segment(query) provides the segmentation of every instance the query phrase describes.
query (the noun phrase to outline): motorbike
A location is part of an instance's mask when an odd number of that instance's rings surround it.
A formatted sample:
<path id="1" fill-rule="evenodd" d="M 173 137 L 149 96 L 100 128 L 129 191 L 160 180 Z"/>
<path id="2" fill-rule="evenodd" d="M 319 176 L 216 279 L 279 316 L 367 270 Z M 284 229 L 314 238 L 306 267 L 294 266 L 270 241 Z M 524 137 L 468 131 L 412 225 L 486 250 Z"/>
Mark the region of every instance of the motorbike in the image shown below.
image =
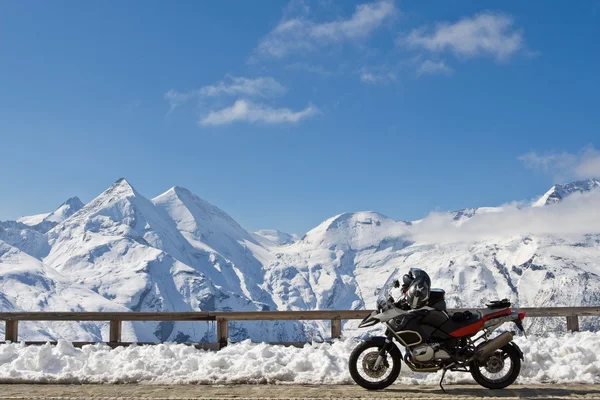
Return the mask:
<path id="1" fill-rule="evenodd" d="M 485 309 L 464 310 L 452 312 L 446 309 L 445 292 L 441 289 L 431 289 L 426 306 L 416 309 L 395 302 L 391 294 L 393 289 L 400 286 L 393 273 L 380 291 L 377 300 L 377 308 L 359 324 L 359 328 L 371 327 L 382 323 L 385 327 L 385 336 L 376 336 L 360 342 L 352 352 L 349 361 L 349 371 L 354 381 L 365 389 L 372 390 L 384 389 L 395 382 L 400 372 L 402 360 L 414 372 L 432 372 L 443 371 L 439 384 L 444 392 L 442 383 L 447 371 L 470 372 L 474 380 L 482 386 L 491 389 L 502 389 L 513 383 L 519 375 L 524 353 L 513 340 L 515 331 L 506 331 L 494 337 L 493 333 L 505 323 L 512 323 L 524 334 L 523 321 L 525 313 L 516 313 L 510 309 L 511 303 L 506 299 L 490 302 Z M 404 348 L 404 357 L 396 342 Z"/>

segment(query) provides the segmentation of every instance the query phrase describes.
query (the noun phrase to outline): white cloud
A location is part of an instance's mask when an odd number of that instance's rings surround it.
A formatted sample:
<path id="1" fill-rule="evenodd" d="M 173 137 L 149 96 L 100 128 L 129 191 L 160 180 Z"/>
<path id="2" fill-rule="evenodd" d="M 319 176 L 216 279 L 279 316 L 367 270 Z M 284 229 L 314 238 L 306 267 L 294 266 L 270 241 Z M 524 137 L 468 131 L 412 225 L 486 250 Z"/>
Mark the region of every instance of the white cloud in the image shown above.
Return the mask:
<path id="1" fill-rule="evenodd" d="M 249 78 L 241 77 L 228 77 L 228 81 L 221 81 L 214 85 L 205 86 L 198 90 L 198 95 L 209 97 L 223 95 L 239 95 L 268 98 L 281 95 L 286 92 L 286 88 L 274 79 L 270 77 Z"/>
<path id="2" fill-rule="evenodd" d="M 176 108 L 184 104 L 193 98 L 197 97 L 197 93 L 195 91 L 182 93 L 175 90 L 171 89 L 165 93 L 164 98 L 170 105 L 170 111 L 172 111 Z"/>
<path id="3" fill-rule="evenodd" d="M 268 77 L 249 78 L 243 77 L 227 76 L 225 80 L 220 81 L 213 85 L 208 85 L 192 91 L 184 92 L 179 92 L 172 89 L 167 92 L 164 97 L 169 103 L 171 111 L 191 100 L 209 97 L 224 96 L 238 96 L 268 98 L 276 97 L 285 93 L 287 88 L 272 78 Z"/>
<path id="4" fill-rule="evenodd" d="M 211 112 L 200 120 L 200 125 L 224 125 L 239 121 L 252 122 L 259 122 L 271 124 L 286 123 L 295 123 L 301 120 L 317 114 L 320 111 L 315 107 L 309 106 L 300 111 L 293 111 L 287 108 L 272 108 L 268 106 L 241 99 L 236 101 L 232 106 Z"/>
<path id="5" fill-rule="evenodd" d="M 377 2 L 358 5 L 350 18 L 335 21 L 320 23 L 301 18 L 284 19 L 265 37 L 259 43 L 256 50 L 256 55 L 278 58 L 284 57 L 291 53 L 305 51 L 311 51 L 320 47 L 349 40 L 356 40 L 366 38 L 386 21 L 392 18 L 398 13 L 393 1 L 382 0 Z"/>
<path id="6" fill-rule="evenodd" d="M 539 207 L 519 207 L 519 204 L 505 204 L 496 212 L 484 212 L 476 214 L 471 218 L 458 225 L 452 215 L 444 212 L 433 212 L 419 222 L 409 226 L 399 223 L 386 233 L 391 236 L 402 236 L 408 241 L 431 244 L 465 242 L 476 242 L 486 240 L 500 239 L 504 242 L 509 238 L 522 237 L 534 235 L 539 236 L 555 236 L 563 239 L 572 238 L 579 241 L 582 235 L 593 234 L 600 234 L 600 189 L 596 189 L 589 192 L 571 194 L 560 202 L 549 206 Z"/>
<path id="7" fill-rule="evenodd" d="M 365 66 L 360 69 L 360 79 L 363 83 L 376 85 L 377 84 L 383 84 L 395 82 L 397 81 L 397 73 L 398 67 L 384 64 L 377 65 Z"/>
<path id="8" fill-rule="evenodd" d="M 424 60 L 419 66 L 417 70 L 417 76 L 428 74 L 435 74 L 450 75 L 455 71 L 451 67 L 447 66 L 444 61 L 437 62 L 430 60 Z"/>
<path id="9" fill-rule="evenodd" d="M 334 71 L 327 70 L 327 69 L 320 65 L 316 65 L 305 63 L 293 63 L 288 65 L 284 68 L 291 70 L 302 71 L 306 72 L 311 73 L 325 77 L 332 76 L 336 74 Z"/>
<path id="10" fill-rule="evenodd" d="M 522 32 L 514 27 L 514 19 L 509 15 L 497 13 L 486 12 L 470 17 L 464 18 L 454 23 L 439 23 L 433 29 L 421 28 L 411 31 L 408 36 L 400 41 L 413 48 L 423 49 L 435 53 L 440 53 L 448 51 L 459 57 L 468 58 L 488 56 L 500 60 L 506 60 L 523 48 L 524 42 Z"/>
<path id="11" fill-rule="evenodd" d="M 496 238 L 504 238 L 516 236 L 541 235 L 557 235 L 563 238 L 569 235 L 582 235 L 592 233 L 600 233 L 600 189 L 585 193 L 577 193 L 573 194 L 557 204 L 543 207 L 533 207 L 519 208 L 513 205 L 505 205 L 501 212 L 477 214 L 463 224 L 457 225 L 448 214 L 440 213 L 433 213 L 409 229 L 409 234 L 412 240 L 432 243 L 443 242 L 475 241 Z"/>
<path id="12" fill-rule="evenodd" d="M 560 153 L 550 153 L 540 154 L 536 152 L 532 152 L 519 156 L 518 159 L 524 163 L 526 167 L 535 170 L 550 174 L 557 180 L 561 181 L 573 178 L 581 179 L 590 178 L 600 178 L 600 152 L 592 144 L 575 153 L 564 152 Z"/>
<path id="13" fill-rule="evenodd" d="M 318 109 L 311 105 L 300 111 L 294 111 L 287 108 L 276 108 L 263 104 L 255 103 L 250 99 L 271 99 L 282 95 L 287 91 L 286 87 L 270 77 L 251 78 L 227 76 L 225 80 L 187 92 L 178 92 L 170 89 L 164 96 L 170 105 L 170 111 L 191 100 L 197 100 L 202 106 L 202 113 L 198 124 L 206 126 L 213 126 L 230 124 L 234 122 L 243 121 L 252 123 L 259 122 L 271 124 L 284 123 L 294 123 L 318 113 Z M 231 97 L 238 98 L 231 107 L 221 108 L 223 99 Z"/>
<path id="14" fill-rule="evenodd" d="M 380 73 L 372 72 L 365 70 L 363 70 L 360 75 L 360 78 L 363 83 L 374 84 L 381 84 L 396 81 L 397 79 L 396 75 L 392 72 L 384 73 Z"/>

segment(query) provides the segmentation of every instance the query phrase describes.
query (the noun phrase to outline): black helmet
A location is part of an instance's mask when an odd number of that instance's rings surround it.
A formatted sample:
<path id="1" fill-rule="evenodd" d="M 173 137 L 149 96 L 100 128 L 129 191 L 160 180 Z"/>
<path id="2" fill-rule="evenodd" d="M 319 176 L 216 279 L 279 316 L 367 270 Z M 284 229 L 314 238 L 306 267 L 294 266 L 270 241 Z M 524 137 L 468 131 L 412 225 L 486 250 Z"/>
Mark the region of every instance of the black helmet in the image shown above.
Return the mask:
<path id="1" fill-rule="evenodd" d="M 426 305 L 428 301 L 430 292 L 431 282 L 430 278 L 426 272 L 420 269 L 414 268 L 409 271 L 408 278 L 412 278 L 412 282 L 409 284 L 406 296 L 407 303 L 414 309 L 422 307 Z M 402 280 L 406 283 L 406 278 Z"/>
<path id="2" fill-rule="evenodd" d="M 403 281 L 402 285 L 402 289 L 406 290 L 412 283 L 414 279 L 413 277 L 409 276 L 409 274 L 404 274 L 402 280 Z"/>
<path id="3" fill-rule="evenodd" d="M 424 271 L 418 268 L 411 268 L 408 273 L 403 275 L 403 281 L 402 288 L 404 289 L 408 289 L 408 287 L 412 284 L 416 277 L 420 276 L 424 274 L 424 275 L 428 276 Z"/>

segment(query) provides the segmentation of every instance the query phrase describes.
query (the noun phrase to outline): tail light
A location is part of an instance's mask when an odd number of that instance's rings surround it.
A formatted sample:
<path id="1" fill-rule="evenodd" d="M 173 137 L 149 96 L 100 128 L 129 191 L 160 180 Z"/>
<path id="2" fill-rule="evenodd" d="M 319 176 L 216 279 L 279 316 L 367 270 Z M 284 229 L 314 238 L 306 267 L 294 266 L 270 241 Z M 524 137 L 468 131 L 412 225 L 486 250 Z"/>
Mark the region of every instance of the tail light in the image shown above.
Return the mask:
<path id="1" fill-rule="evenodd" d="M 523 320 L 525 318 L 526 314 L 525 312 L 522 312 L 518 313 L 518 316 L 519 320 Z"/>

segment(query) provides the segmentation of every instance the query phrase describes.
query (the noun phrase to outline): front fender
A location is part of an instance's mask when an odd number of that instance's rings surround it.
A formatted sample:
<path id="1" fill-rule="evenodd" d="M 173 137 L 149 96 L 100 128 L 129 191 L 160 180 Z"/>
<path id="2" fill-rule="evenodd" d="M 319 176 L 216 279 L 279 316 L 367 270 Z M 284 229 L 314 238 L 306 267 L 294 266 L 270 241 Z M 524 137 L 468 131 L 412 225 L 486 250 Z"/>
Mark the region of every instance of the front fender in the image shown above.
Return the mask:
<path id="1" fill-rule="evenodd" d="M 362 341 L 362 343 L 372 343 L 376 345 L 377 347 L 381 347 L 387 344 L 386 342 L 387 338 L 385 337 L 379 336 L 375 336 L 369 338 Z M 401 358 L 402 358 L 402 353 L 393 339 L 390 339 L 390 345 L 396 349 L 399 353 Z"/>
<path id="2" fill-rule="evenodd" d="M 522 351 L 519 346 L 515 343 L 513 342 L 508 343 L 517 351 L 521 360 L 524 360 L 524 355 Z"/>
<path id="3" fill-rule="evenodd" d="M 386 337 L 379 336 L 376 336 L 363 340 L 363 342 L 368 343 L 373 343 L 379 346 L 384 345 L 386 341 Z"/>

